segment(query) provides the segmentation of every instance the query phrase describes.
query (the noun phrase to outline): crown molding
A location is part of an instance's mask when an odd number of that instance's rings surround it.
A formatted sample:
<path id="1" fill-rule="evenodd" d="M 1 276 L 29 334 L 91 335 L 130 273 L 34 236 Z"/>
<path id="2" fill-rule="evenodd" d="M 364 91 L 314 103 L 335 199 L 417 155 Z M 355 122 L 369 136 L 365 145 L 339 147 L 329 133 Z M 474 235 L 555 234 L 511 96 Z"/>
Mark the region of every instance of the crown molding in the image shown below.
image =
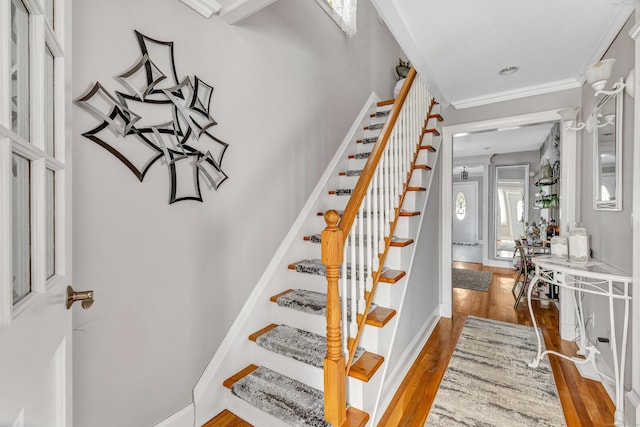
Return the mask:
<path id="1" fill-rule="evenodd" d="M 214 0 L 179 0 L 206 18 L 212 17 L 211 15 L 219 13 L 221 9 L 221 5 Z"/>
<path id="2" fill-rule="evenodd" d="M 581 87 L 584 81 L 576 79 L 566 79 L 545 84 L 532 86 L 506 91 L 493 93 L 481 96 L 453 101 L 450 103 L 457 109 L 461 109 L 479 106 L 521 98 L 538 95 Z"/>

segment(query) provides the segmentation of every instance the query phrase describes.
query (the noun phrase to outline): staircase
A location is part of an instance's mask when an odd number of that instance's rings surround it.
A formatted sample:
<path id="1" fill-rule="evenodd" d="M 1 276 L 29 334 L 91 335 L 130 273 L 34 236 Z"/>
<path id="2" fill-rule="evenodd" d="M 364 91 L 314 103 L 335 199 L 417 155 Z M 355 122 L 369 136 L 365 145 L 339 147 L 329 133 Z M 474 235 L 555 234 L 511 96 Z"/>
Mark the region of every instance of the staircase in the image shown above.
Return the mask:
<path id="1" fill-rule="evenodd" d="M 422 120 L 405 120 L 393 135 L 411 134 L 411 125 L 418 125 L 414 152 L 396 144 L 392 148 L 399 156 L 381 159 L 391 165 L 388 170 L 407 177 L 407 182 L 396 182 L 389 172 L 379 174 L 381 185 L 367 189 L 367 205 L 351 215 L 354 195 L 360 191 L 358 182 L 370 166 L 369 157 L 380 156 L 378 141 L 389 126 L 385 124 L 390 115 L 395 119 L 401 106 L 391 101 L 376 101 L 373 95 L 366 104 L 274 258 L 194 390 L 196 425 L 209 427 L 234 426 L 366 426 L 375 410 L 385 378 L 380 369 L 393 341 L 394 323 L 413 258 L 413 249 L 431 183 L 431 169 L 435 164 L 440 142 L 438 104 L 421 88 L 427 104 Z M 343 236 L 337 225 L 352 215 L 353 230 Z M 338 230 L 341 237 L 340 256 L 329 246 L 335 242 Z M 406 172 L 401 164 L 403 159 L 408 159 Z M 329 259 L 341 259 L 333 266 Z M 338 291 L 340 277 L 343 283 Z"/>

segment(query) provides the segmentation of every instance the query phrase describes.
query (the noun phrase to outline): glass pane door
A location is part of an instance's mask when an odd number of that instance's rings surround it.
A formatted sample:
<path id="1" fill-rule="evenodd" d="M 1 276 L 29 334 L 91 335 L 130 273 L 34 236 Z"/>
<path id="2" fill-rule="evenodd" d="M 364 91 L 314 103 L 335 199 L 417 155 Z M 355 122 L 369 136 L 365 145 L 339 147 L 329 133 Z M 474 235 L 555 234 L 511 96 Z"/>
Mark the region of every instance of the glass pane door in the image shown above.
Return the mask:
<path id="1" fill-rule="evenodd" d="M 22 156 L 14 154 L 12 158 L 12 187 L 13 255 L 13 304 L 17 303 L 30 293 L 32 289 L 31 282 L 31 227 L 30 220 L 31 216 L 30 209 L 30 161 Z"/>

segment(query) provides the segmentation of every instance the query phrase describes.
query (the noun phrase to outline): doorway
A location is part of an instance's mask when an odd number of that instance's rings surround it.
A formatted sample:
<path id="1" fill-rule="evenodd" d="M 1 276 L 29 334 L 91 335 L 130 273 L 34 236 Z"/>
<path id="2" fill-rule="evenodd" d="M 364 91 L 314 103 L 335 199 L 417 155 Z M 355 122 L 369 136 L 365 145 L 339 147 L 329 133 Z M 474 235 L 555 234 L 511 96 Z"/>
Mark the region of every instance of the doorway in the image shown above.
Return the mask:
<path id="1" fill-rule="evenodd" d="M 454 204 L 453 200 L 454 162 L 454 135 L 457 143 L 459 137 L 473 133 L 484 133 L 494 131 L 498 129 L 509 129 L 549 122 L 557 122 L 559 118 L 556 110 L 549 110 L 540 112 L 448 126 L 443 128 L 443 141 L 440 152 L 442 173 L 441 186 L 441 217 L 442 223 L 440 241 L 441 246 L 440 291 L 441 316 L 446 317 L 451 317 L 452 311 L 452 297 L 451 274 L 453 239 L 452 233 Z M 562 159 L 561 178 L 564 197 L 560 200 L 560 209 L 563 213 L 562 218 L 561 229 L 568 223 L 576 220 L 576 191 L 566 191 L 575 186 L 575 178 L 570 174 L 577 169 L 577 143 L 576 134 L 562 127 L 561 136 L 563 146 L 562 153 Z M 572 325 L 575 330 L 572 305 L 561 302 L 561 333 L 565 339 L 571 335 Z M 489 179 L 489 167 L 485 162 L 484 176 Z M 483 208 L 484 214 L 488 217 L 490 213 L 488 206 Z M 489 244 L 485 244 L 484 251 L 489 259 L 488 248 Z M 493 186 L 485 184 L 488 194 Z M 507 260 L 502 260 L 497 266 L 504 266 Z M 483 197 L 482 204 L 487 205 L 487 197 Z M 456 166 L 462 166 L 461 162 L 456 162 Z M 483 229 L 483 235 L 490 236 Z M 485 238 L 485 242 L 493 244 Z"/>

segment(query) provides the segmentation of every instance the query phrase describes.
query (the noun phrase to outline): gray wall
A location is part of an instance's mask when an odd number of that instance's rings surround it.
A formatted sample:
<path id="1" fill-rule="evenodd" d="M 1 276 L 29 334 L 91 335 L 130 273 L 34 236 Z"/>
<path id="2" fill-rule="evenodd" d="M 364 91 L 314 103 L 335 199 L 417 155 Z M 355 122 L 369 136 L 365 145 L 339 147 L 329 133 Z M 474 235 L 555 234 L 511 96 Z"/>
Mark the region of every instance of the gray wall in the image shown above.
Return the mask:
<path id="1" fill-rule="evenodd" d="M 176 0 L 85 0 L 74 2 L 73 95 L 77 98 L 98 80 L 111 92 L 124 89 L 112 77 L 130 68 L 141 56 L 133 29 L 160 40 L 173 41 L 178 76 L 194 75 L 215 86 L 210 112 L 218 123 L 213 134 L 230 144 L 222 166 L 230 178 L 218 191 L 203 186 L 204 203 L 189 201 L 168 205 L 169 182 L 165 166 L 154 164 L 142 184 L 108 152 L 80 135 L 98 125 L 96 118 L 74 107 L 73 142 L 74 287 L 95 290 L 96 302 L 90 311 L 74 311 L 74 424 L 78 426 L 150 426 L 190 403 L 192 388 L 213 354 L 371 91 L 387 99 L 392 95 L 394 67 L 402 53 L 368 1 L 359 2 L 358 35 L 348 39 L 314 1 L 280 0 L 236 26 L 229 26 L 215 16 L 206 20 Z"/>
<path id="2" fill-rule="evenodd" d="M 625 92 L 623 110 L 622 169 L 623 183 L 622 211 L 597 211 L 593 209 L 593 136 L 585 131 L 582 132 L 582 150 L 580 159 L 581 175 L 581 221 L 590 236 L 590 246 L 594 256 L 630 274 L 632 273 L 632 231 L 631 220 L 633 196 L 634 105 L 633 100 Z M 621 77 L 625 78 L 634 65 L 634 42 L 628 35 L 634 20 L 633 15 L 602 58 L 617 58 L 609 82 L 609 87 Z M 608 337 L 610 329 L 609 324 L 609 311 L 602 297 L 585 296 L 584 301 L 585 319 L 595 312 L 595 326 L 590 323 L 587 329 L 587 334 L 593 343 L 599 337 Z M 597 100 L 590 85 L 584 85 L 583 90 L 582 117 L 587 118 Z M 610 367 L 613 367 L 611 352 L 607 344 L 599 344 L 598 348 Z M 623 304 L 616 303 L 615 308 L 617 325 L 622 325 Z M 631 370 L 629 366 L 631 343 L 629 343 L 627 355 L 627 381 L 629 381 Z M 619 327 L 618 344 L 621 338 Z"/>
<path id="3" fill-rule="evenodd" d="M 441 260 L 438 245 L 433 243 L 439 241 L 441 195 L 440 186 L 441 168 L 438 163 L 432 172 L 433 178 L 427 203 L 426 212 L 422 215 L 424 219 L 418 240 L 413 266 L 411 271 L 403 308 L 399 315 L 397 333 L 391 353 L 388 361 L 390 370 L 396 366 L 402 354 L 424 325 L 429 321 L 429 317 L 438 306 L 441 300 L 439 282 Z"/>

